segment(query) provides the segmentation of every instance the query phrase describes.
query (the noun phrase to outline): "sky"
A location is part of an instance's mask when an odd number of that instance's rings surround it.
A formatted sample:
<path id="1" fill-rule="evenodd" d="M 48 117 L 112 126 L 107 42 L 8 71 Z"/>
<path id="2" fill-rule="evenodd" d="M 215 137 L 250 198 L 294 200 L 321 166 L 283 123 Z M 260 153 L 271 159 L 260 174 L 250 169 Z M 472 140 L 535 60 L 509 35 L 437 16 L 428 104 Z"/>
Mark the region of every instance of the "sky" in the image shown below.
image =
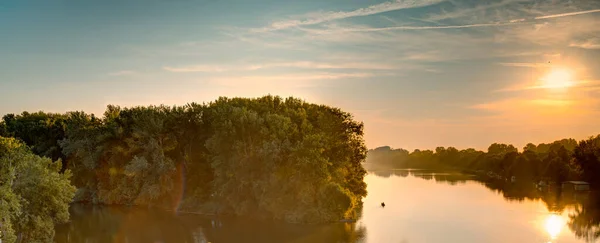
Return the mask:
<path id="1" fill-rule="evenodd" d="M 429 149 L 441 146 L 484 149 L 493 142 L 509 143 L 521 148 L 528 142 L 541 143 L 570 137 L 580 140 L 600 133 L 600 0 L 494 0 L 406 0 L 388 1 L 306 0 L 302 1 L 264 0 L 130 0 L 82 1 L 68 0 L 20 1 L 4 0 L 0 2 L 0 114 L 34 111 L 60 112 L 80 110 L 101 115 L 108 104 L 125 106 L 198 103 L 209 102 L 221 96 L 257 97 L 269 94 L 302 98 L 308 102 L 331 105 L 349 112 L 365 124 L 365 140 L 369 148 L 388 145 L 394 148 Z"/>

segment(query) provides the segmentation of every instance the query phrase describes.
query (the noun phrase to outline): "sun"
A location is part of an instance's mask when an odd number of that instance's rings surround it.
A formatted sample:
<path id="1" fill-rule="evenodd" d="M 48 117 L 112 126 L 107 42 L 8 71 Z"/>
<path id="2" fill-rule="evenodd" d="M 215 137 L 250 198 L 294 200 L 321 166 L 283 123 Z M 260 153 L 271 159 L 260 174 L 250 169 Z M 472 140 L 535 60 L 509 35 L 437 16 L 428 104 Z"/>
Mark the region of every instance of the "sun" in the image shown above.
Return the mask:
<path id="1" fill-rule="evenodd" d="M 552 89 L 561 89 L 568 88 L 574 86 L 573 78 L 571 73 L 568 69 L 559 69 L 553 69 L 539 81 L 541 81 L 541 88 Z"/>

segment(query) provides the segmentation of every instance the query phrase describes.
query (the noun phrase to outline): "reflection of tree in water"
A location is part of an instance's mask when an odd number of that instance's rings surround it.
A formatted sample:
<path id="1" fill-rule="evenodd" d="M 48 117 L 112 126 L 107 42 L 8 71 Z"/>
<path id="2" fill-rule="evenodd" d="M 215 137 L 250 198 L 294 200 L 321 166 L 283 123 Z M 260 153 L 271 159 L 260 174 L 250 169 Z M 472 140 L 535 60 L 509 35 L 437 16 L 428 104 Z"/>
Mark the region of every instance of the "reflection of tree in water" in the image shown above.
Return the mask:
<path id="1" fill-rule="evenodd" d="M 325 243 L 333 242 L 346 243 L 363 242 L 366 236 L 366 228 L 359 223 L 339 223 L 308 225 L 298 224 L 288 224 L 269 221 L 260 221 L 238 217 L 234 218 L 227 218 L 222 219 L 222 227 L 217 227 L 213 228 L 208 225 L 201 225 L 205 229 L 203 233 L 210 242 L 230 243 L 237 242 L 250 242 L 273 243 L 285 242 L 302 243 L 322 242 Z M 363 212 L 359 211 L 359 216 Z"/>
<path id="2" fill-rule="evenodd" d="M 392 176 L 393 175 L 393 171 L 391 170 L 376 170 L 372 171 L 369 172 L 371 172 L 377 176 L 379 177 L 388 178 Z"/>
<path id="3" fill-rule="evenodd" d="M 388 178 L 393 175 L 401 177 L 406 177 L 411 176 L 427 180 L 434 180 L 438 183 L 444 183 L 448 184 L 453 185 L 465 184 L 467 181 L 472 179 L 471 176 L 461 173 L 452 173 L 444 172 L 442 173 L 434 171 L 426 170 L 418 170 L 398 169 L 394 170 L 390 169 L 385 170 L 369 170 L 367 171 L 379 177 Z"/>
<path id="4" fill-rule="evenodd" d="M 502 194 L 505 199 L 509 201 L 517 201 L 521 202 L 527 200 L 535 201 L 540 200 L 544 203 L 550 212 L 562 212 L 567 206 L 580 204 L 586 198 L 584 194 L 572 192 L 563 192 L 559 187 L 555 187 L 547 189 L 539 190 L 533 182 L 522 182 L 512 183 L 507 181 L 497 180 L 481 180 L 480 182 L 487 188 L 498 193 Z"/>
<path id="5" fill-rule="evenodd" d="M 283 224 L 275 222 L 259 221 L 241 218 L 222 219 L 222 227 L 217 227 L 213 228 L 203 224 L 204 229 L 203 233 L 210 242 L 221 242 L 225 243 L 232 242 L 255 242 L 268 243 L 291 242 L 298 243 L 321 242 L 360 242 L 366 236 L 366 227 L 353 223 L 338 223 L 311 225 L 293 224 Z"/>
<path id="6" fill-rule="evenodd" d="M 585 240 L 588 242 L 593 242 L 600 238 L 600 193 L 596 192 L 591 194 L 589 198 L 586 201 L 576 208 L 574 212 L 569 215 L 569 220 L 568 224 L 570 229 L 574 232 L 576 236 Z"/>
<path id="7" fill-rule="evenodd" d="M 513 201 L 534 200 L 542 200 L 550 212 L 562 212 L 568 207 L 572 206 L 575 210 L 569 214 L 568 226 L 576 236 L 588 242 L 594 242 L 600 238 L 600 192 L 582 192 L 564 191 L 559 187 L 549 188 L 542 190 L 538 190 L 533 183 L 514 183 L 498 181 L 494 182 L 481 183 L 490 189 L 502 193 L 505 199 Z"/>
<path id="8" fill-rule="evenodd" d="M 478 181 L 487 188 L 495 192 L 502 194 L 505 199 L 509 201 L 518 201 L 520 202 L 526 200 L 536 200 L 542 198 L 540 191 L 538 191 L 533 183 L 512 183 L 503 181 L 493 180 L 488 180 L 482 179 Z"/>
<path id="9" fill-rule="evenodd" d="M 470 176 L 464 174 L 456 173 L 451 173 L 449 174 L 445 173 L 441 173 L 443 174 L 438 174 L 434 175 L 435 181 L 438 183 L 440 183 L 452 185 L 457 185 L 466 184 L 467 181 L 470 180 Z"/>
<path id="10" fill-rule="evenodd" d="M 332 242 L 349 243 L 358 243 L 366 241 L 366 229 L 363 225 L 349 224 L 334 224 L 325 226 L 320 229 L 314 231 L 313 233 L 294 241 L 290 241 L 288 242 L 297 243 L 321 242 L 326 243 Z"/>
<path id="11" fill-rule="evenodd" d="M 360 224 L 352 223 L 338 223 L 313 225 L 291 224 L 269 221 L 260 221 L 238 217 L 234 218 L 211 218 L 194 215 L 177 215 L 157 209 L 151 209 L 116 207 L 108 207 L 73 205 L 71 209 L 71 223 L 58 226 L 55 242 L 68 243 L 74 243 L 85 242 L 89 243 L 120 242 L 136 243 L 157 242 L 197 243 L 216 242 L 224 243 L 233 242 L 258 242 L 265 243 L 294 242 L 298 243 L 321 242 L 362 242 L 366 235 L 366 228 Z M 359 217 L 362 211 L 358 211 Z"/>
<path id="12" fill-rule="evenodd" d="M 194 239 L 193 230 L 180 222 L 172 213 L 155 210 L 147 210 L 136 208 L 73 205 L 70 210 L 71 212 L 71 223 L 58 226 L 55 238 L 55 242 L 73 243 L 78 242 L 98 243 L 105 242 L 127 242 L 131 243 L 154 242 L 158 240 L 165 242 L 180 242 L 184 243 L 201 242 Z"/>
<path id="13" fill-rule="evenodd" d="M 394 174 L 401 177 L 406 177 L 410 174 L 408 170 L 396 170 L 395 169 Z"/>
<path id="14" fill-rule="evenodd" d="M 70 223 L 57 226 L 56 231 L 55 241 L 68 243 L 71 242 L 84 242 L 88 239 L 95 239 L 90 242 L 112 242 L 112 237 L 119 229 L 121 224 L 123 213 L 114 211 L 122 209 L 116 208 L 104 208 L 79 205 L 74 205 L 70 207 Z"/>
<path id="15" fill-rule="evenodd" d="M 433 179 L 433 175 L 430 173 L 413 173 L 412 175 L 415 177 L 427 180 L 431 180 Z"/>

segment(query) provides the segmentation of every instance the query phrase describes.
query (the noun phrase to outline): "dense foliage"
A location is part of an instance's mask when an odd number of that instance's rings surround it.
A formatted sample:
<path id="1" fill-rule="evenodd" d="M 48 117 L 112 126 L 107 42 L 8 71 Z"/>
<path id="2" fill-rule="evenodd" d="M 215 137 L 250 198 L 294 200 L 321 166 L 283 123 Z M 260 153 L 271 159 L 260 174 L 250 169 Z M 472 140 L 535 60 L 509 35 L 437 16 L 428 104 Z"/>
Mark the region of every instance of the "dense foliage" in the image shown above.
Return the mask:
<path id="1" fill-rule="evenodd" d="M 69 179 L 71 172 L 67 170 L 59 174 L 60 163 L 53 163 L 49 158 L 43 158 L 33 154 L 23 143 L 15 139 L 0 137 L 0 238 L 5 242 L 14 242 L 18 239 L 23 242 L 51 242 L 54 235 L 54 224 L 63 223 L 69 219 L 68 207 L 75 193 L 75 189 L 70 183 Z"/>
<path id="2" fill-rule="evenodd" d="M 535 145 L 530 143 L 525 146 L 521 153 L 512 145 L 493 143 L 486 152 L 469 149 L 459 150 L 452 147 L 439 147 L 434 150 L 416 150 L 412 152 L 402 149 L 393 149 L 386 147 L 369 150 L 367 163 L 364 165 L 369 168 L 415 168 L 438 169 L 457 169 L 471 172 L 484 173 L 500 178 L 509 178 L 513 176 L 522 180 L 541 180 L 559 182 L 568 180 L 581 179 L 591 182 L 593 186 L 600 186 L 600 139 L 600 135 L 578 142 L 573 139 L 565 139 L 546 144 Z"/>
<path id="3" fill-rule="evenodd" d="M 330 221 L 352 216 L 366 192 L 366 184 L 362 181 L 366 172 L 361 165 L 367 153 L 363 138 L 363 124 L 353 120 L 351 115 L 336 108 L 307 103 L 298 99 L 268 96 L 256 99 L 236 98 L 221 98 L 208 104 L 190 104 L 183 106 L 155 106 L 124 108 L 109 105 L 102 119 L 83 112 L 69 112 L 65 114 L 29 113 L 5 115 L 0 126 L 0 133 L 20 139 L 29 145 L 36 154 L 64 160 L 63 169 L 73 171 L 72 183 L 78 188 L 75 200 L 103 204 L 147 205 L 190 210 L 214 210 L 217 205 L 219 212 L 279 219 L 295 222 L 317 222 Z"/>

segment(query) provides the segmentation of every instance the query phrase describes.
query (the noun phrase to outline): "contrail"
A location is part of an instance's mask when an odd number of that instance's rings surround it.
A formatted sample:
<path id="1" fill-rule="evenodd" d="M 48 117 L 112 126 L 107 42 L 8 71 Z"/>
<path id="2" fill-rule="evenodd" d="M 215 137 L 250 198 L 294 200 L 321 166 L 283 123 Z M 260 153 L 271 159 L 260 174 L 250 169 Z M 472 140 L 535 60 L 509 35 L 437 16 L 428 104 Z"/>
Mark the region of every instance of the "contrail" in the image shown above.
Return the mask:
<path id="1" fill-rule="evenodd" d="M 576 12 L 564 13 L 552 15 L 542 16 L 536 17 L 533 19 L 542 19 L 557 18 L 570 16 L 577 15 L 592 13 L 600 12 L 600 9 L 595 9 L 593 10 L 589 10 Z"/>

